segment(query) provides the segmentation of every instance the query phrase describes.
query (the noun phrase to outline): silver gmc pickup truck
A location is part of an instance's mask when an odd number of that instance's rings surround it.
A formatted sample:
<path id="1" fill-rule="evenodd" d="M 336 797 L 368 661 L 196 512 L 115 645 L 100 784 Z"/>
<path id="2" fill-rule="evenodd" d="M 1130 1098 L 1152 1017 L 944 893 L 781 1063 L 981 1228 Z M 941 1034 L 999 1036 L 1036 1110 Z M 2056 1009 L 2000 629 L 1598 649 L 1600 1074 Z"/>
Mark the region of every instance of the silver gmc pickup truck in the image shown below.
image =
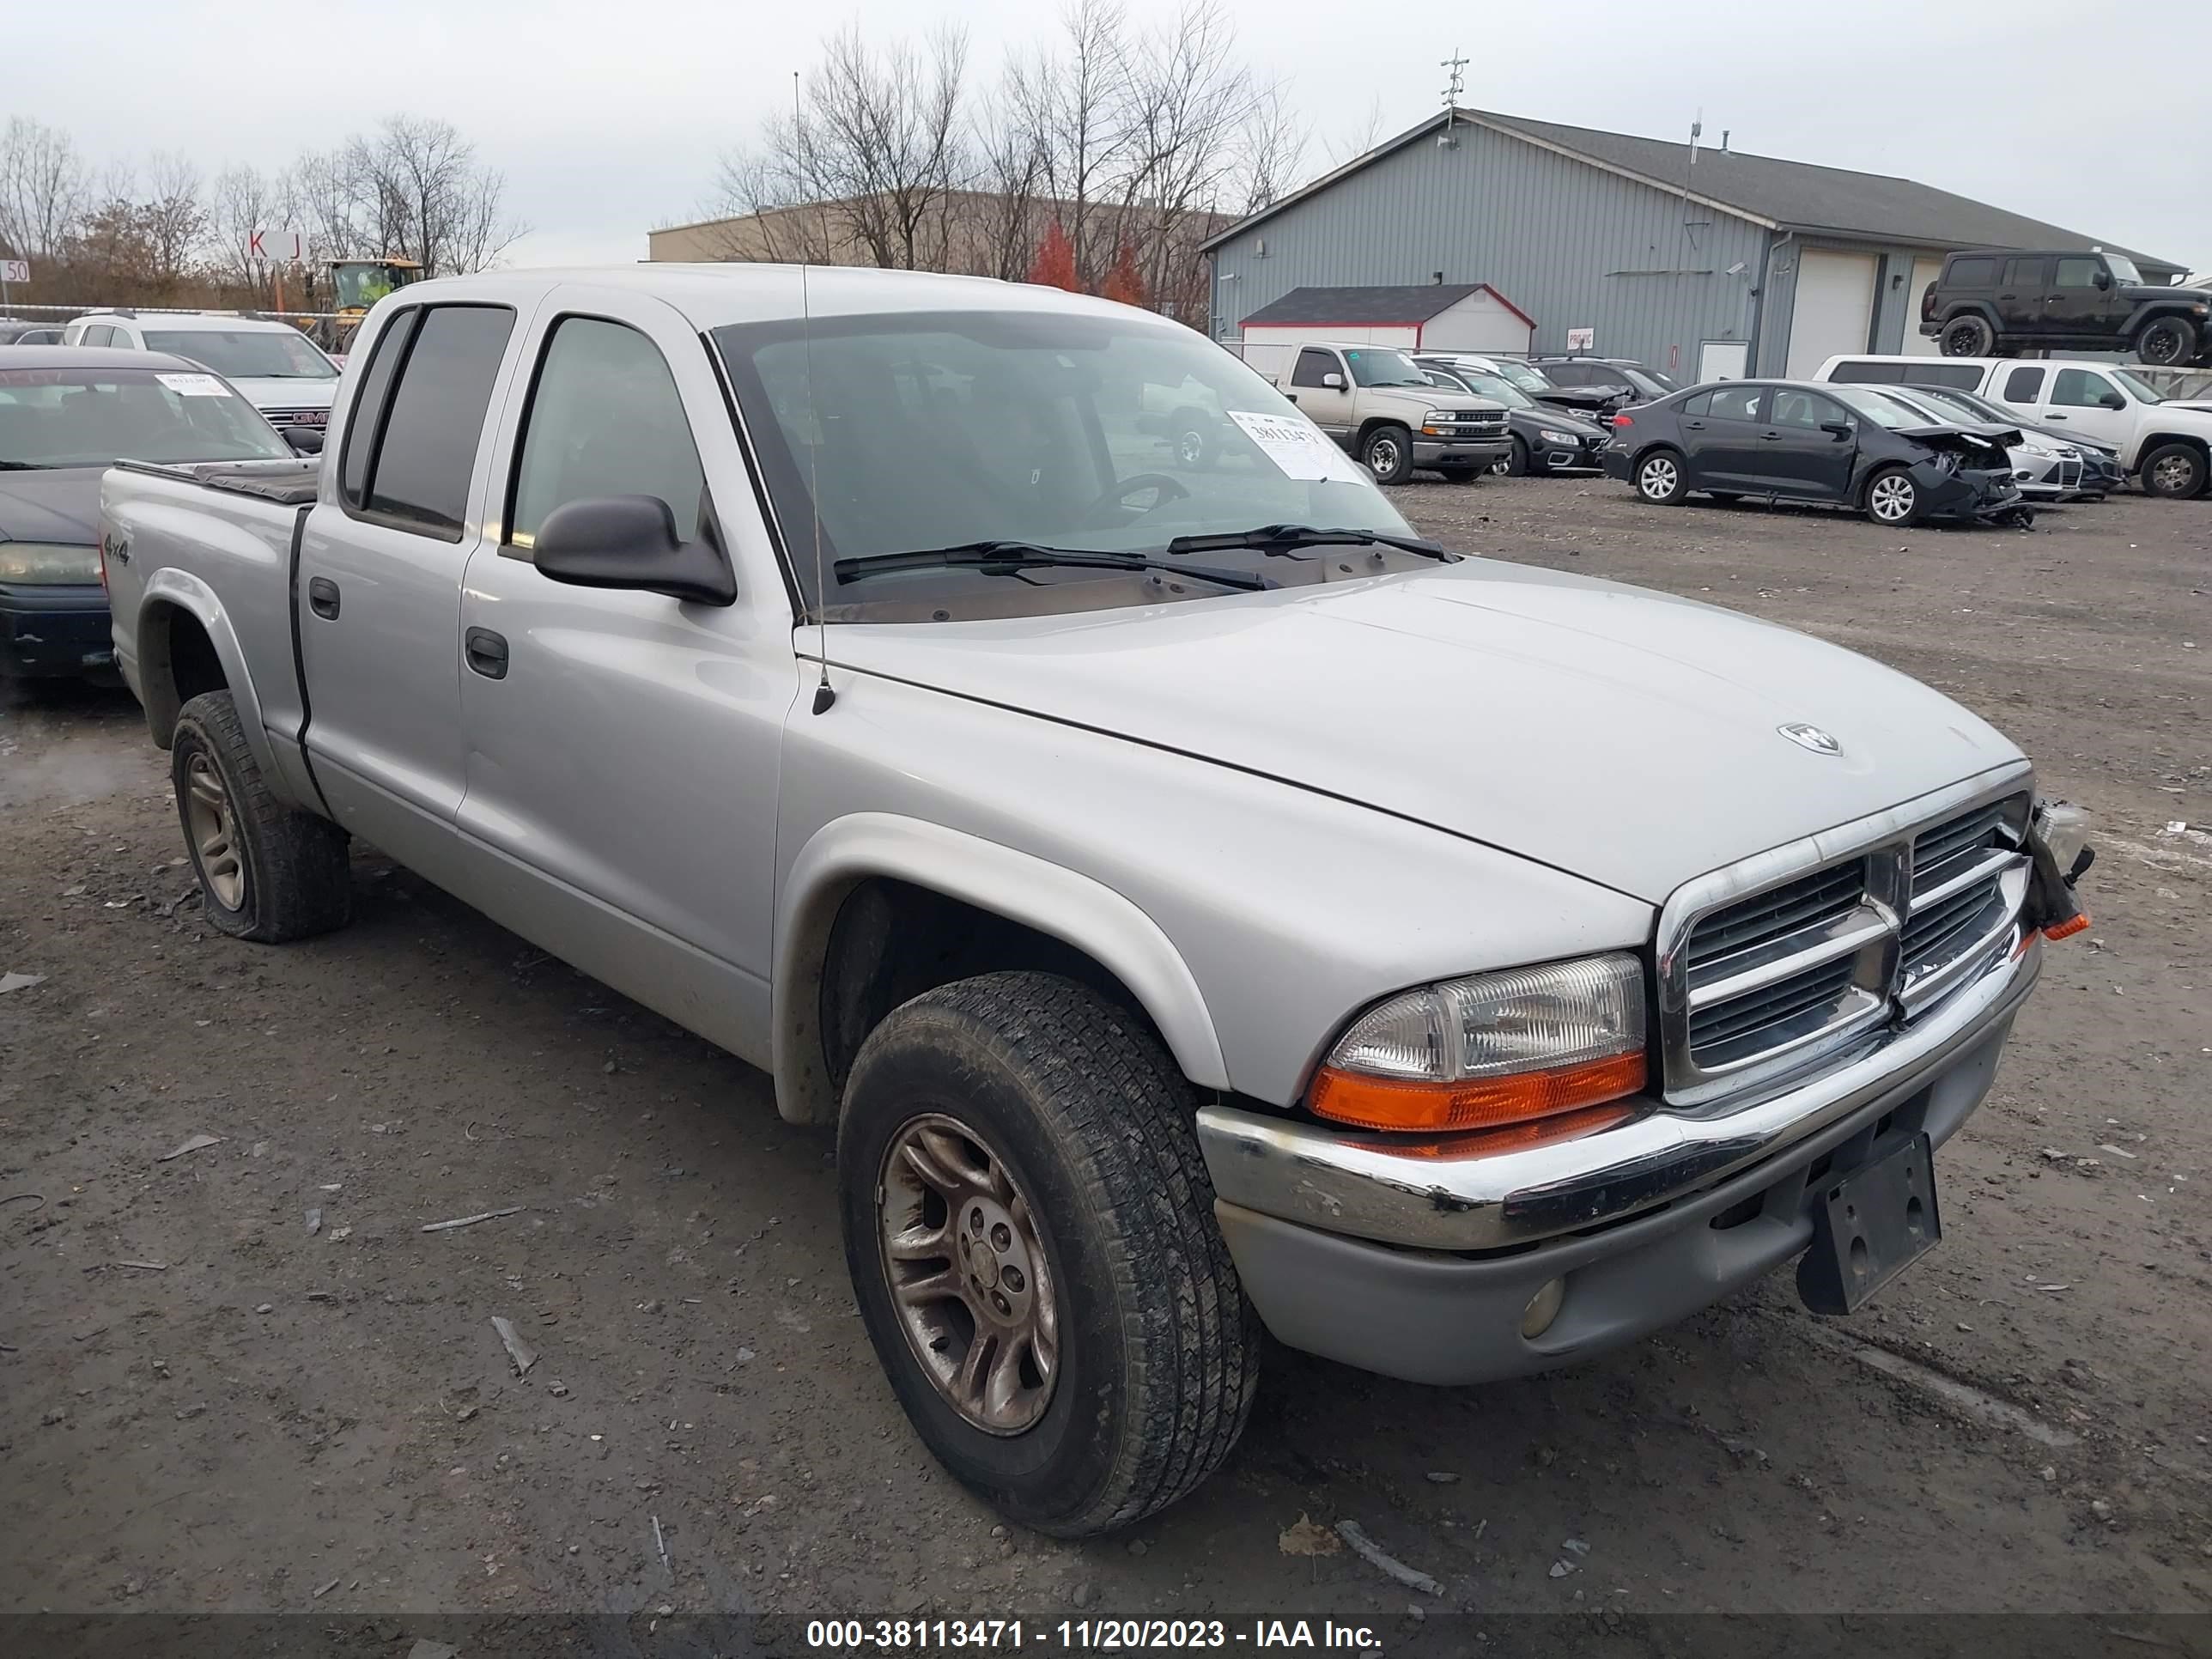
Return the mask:
<path id="1" fill-rule="evenodd" d="M 917 1434 L 954 1474 L 1025 1525 L 1070 1536 L 1123 1526 L 1189 1492 L 1229 1455 L 1251 1407 L 1263 1337 L 1401 1378 L 1468 1384 L 1572 1362 L 1674 1322 L 1791 1260 L 1812 1308 L 1845 1313 L 1939 1237 L 1933 1154 L 1982 1099 L 2050 937 L 2076 928 L 2077 824 L 2043 807 L 2020 750 L 1945 696 L 1850 653 L 1718 608 L 1450 552 L 1414 536 L 1370 477 L 1260 377 L 1199 336 L 1152 315 L 1045 289 L 908 273 L 720 264 L 425 281 L 376 306 L 347 365 L 320 461 L 110 471 L 101 525 L 118 659 L 172 762 L 178 806 L 210 921 L 241 939 L 287 941 L 348 920 L 348 840 L 357 836 L 534 943 L 772 1073 L 782 1116 L 836 1132 L 847 1261 L 866 1328 Z M 1205 402 L 1222 441 L 1194 468 L 1144 418 L 1164 389 Z"/>

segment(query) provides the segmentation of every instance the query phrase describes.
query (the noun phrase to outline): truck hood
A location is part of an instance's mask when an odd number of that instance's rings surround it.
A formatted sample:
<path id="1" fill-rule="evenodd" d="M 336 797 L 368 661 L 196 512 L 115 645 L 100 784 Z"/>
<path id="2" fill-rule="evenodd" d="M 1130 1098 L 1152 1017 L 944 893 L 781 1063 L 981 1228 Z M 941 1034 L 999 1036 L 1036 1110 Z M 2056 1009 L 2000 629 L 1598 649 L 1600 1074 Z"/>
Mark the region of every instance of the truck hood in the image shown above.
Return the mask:
<path id="1" fill-rule="evenodd" d="M 232 379 L 230 384 L 258 410 L 300 410 L 326 409 L 331 405 L 338 382 L 337 379 L 315 380 L 246 377 Z"/>
<path id="2" fill-rule="evenodd" d="M 2179 300 L 2185 302 L 2212 304 L 2212 289 L 2198 287 L 2143 285 L 2123 285 L 2120 291 L 2122 299 L 2130 302 Z"/>
<path id="3" fill-rule="evenodd" d="M 103 467 L 70 467 L 20 471 L 0 471 L 0 540 L 59 544 L 92 544 L 98 541 L 99 492 Z"/>
<path id="4" fill-rule="evenodd" d="M 2002 734 L 1940 694 L 1876 663 L 1814 639 L 1711 606 L 1584 578 L 1480 560 L 1423 572 L 1112 612 L 931 625 L 851 624 L 834 629 L 831 662 L 1172 750 L 1358 802 L 1581 875 L 1656 904 L 1687 878 L 2021 758 Z M 1840 754 L 1811 752 L 1777 728 L 1804 721 L 1838 739 Z M 1161 849 L 1169 854 L 1177 832 L 1172 799 L 1160 801 Z M 1264 852 L 1265 823 L 1253 824 L 1255 856 Z"/>

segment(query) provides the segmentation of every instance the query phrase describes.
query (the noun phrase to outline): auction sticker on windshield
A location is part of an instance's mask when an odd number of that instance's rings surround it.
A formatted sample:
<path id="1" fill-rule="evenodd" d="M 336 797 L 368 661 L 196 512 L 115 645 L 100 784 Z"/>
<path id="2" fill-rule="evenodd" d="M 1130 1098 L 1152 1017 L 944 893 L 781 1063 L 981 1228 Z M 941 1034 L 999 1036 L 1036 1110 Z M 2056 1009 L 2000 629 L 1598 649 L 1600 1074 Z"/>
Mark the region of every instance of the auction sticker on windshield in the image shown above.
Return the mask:
<path id="1" fill-rule="evenodd" d="M 1369 477 L 1328 437 L 1304 419 L 1230 410 L 1227 416 L 1286 477 L 1299 480 L 1361 483 Z"/>
<path id="2" fill-rule="evenodd" d="M 162 385 L 183 397 L 226 397 L 231 395 L 228 388 L 212 374 L 161 373 L 156 377 Z"/>

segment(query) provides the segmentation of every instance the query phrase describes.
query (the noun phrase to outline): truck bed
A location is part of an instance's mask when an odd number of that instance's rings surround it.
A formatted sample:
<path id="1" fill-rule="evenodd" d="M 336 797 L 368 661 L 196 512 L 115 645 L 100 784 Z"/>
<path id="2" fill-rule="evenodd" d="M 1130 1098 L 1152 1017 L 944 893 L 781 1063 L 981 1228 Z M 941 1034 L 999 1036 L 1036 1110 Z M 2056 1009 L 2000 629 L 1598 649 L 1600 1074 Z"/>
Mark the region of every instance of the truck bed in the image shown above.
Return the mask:
<path id="1" fill-rule="evenodd" d="M 115 463 L 118 470 L 192 482 L 208 489 L 253 496 L 288 507 L 308 506 L 315 500 L 321 463 L 319 456 L 290 460 L 160 464 L 125 459 Z"/>

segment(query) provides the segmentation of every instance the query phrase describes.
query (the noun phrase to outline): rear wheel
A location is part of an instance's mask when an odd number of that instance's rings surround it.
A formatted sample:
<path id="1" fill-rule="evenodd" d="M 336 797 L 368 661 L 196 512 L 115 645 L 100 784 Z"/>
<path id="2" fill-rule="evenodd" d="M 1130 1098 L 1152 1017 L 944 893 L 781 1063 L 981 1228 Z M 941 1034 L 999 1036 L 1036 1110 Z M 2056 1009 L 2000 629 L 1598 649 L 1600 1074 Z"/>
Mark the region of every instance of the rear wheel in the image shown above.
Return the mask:
<path id="1" fill-rule="evenodd" d="M 2154 319 L 2138 333 L 2135 344 L 2136 357 L 2143 363 L 2160 366 L 2186 364 L 2195 356 L 2197 343 L 2197 331 L 2185 318 L 2164 317 Z"/>
<path id="2" fill-rule="evenodd" d="M 2181 443 L 2162 446 L 2144 458 L 2139 475 L 2142 486 L 2147 494 L 2170 499 L 2191 499 L 2203 491 L 2208 476 L 2205 454 Z"/>
<path id="3" fill-rule="evenodd" d="M 1209 434 L 1203 426 L 1187 418 L 1178 424 L 1173 440 L 1173 447 L 1177 463 L 1186 470 L 1200 470 L 1209 465 L 1213 456 L 1213 446 Z"/>
<path id="4" fill-rule="evenodd" d="M 236 937 L 271 944 L 307 937 L 343 926 L 351 916 L 347 836 L 327 820 L 285 807 L 270 794 L 249 746 L 231 692 L 224 690 L 195 696 L 181 709 L 172 740 L 173 781 L 189 854 L 201 888 L 204 914 L 216 927 Z"/>
<path id="5" fill-rule="evenodd" d="M 845 1252 L 866 1328 L 898 1398 L 925 1444 L 955 1476 L 1019 1523 L 1059 1536 L 1084 1536 L 1128 1525 L 1187 1494 L 1221 1463 L 1243 1430 L 1256 1384 L 1260 1332 L 1212 1212 L 1212 1193 L 1196 1139 L 1193 1094 L 1159 1043 L 1136 1018 L 1087 988 L 1048 974 L 998 973 L 953 983 L 904 1003 L 871 1034 L 856 1058 L 844 1096 L 837 1150 Z"/>
<path id="6" fill-rule="evenodd" d="M 1900 528 L 1911 526 L 1918 519 L 1922 504 L 1916 484 L 1906 469 L 1896 465 L 1878 471 L 1868 482 L 1864 507 L 1870 520 L 1887 527 Z"/>
<path id="7" fill-rule="evenodd" d="M 1381 484 L 1397 484 L 1407 481 L 1413 469 L 1410 430 L 1401 426 L 1388 425 L 1378 427 L 1368 434 L 1363 443 L 1360 459 Z"/>
<path id="8" fill-rule="evenodd" d="M 1995 343 L 1995 332 L 1987 319 L 1980 316 L 1969 314 L 1954 319 L 1945 325 L 1940 337 L 1941 351 L 1943 356 L 1959 357 L 1984 356 L 1990 355 Z"/>
<path id="9" fill-rule="evenodd" d="M 1688 492 L 1680 453 L 1669 449 L 1653 450 L 1638 461 L 1635 476 L 1636 487 L 1640 498 L 1653 504 L 1671 505 L 1681 503 Z"/>

